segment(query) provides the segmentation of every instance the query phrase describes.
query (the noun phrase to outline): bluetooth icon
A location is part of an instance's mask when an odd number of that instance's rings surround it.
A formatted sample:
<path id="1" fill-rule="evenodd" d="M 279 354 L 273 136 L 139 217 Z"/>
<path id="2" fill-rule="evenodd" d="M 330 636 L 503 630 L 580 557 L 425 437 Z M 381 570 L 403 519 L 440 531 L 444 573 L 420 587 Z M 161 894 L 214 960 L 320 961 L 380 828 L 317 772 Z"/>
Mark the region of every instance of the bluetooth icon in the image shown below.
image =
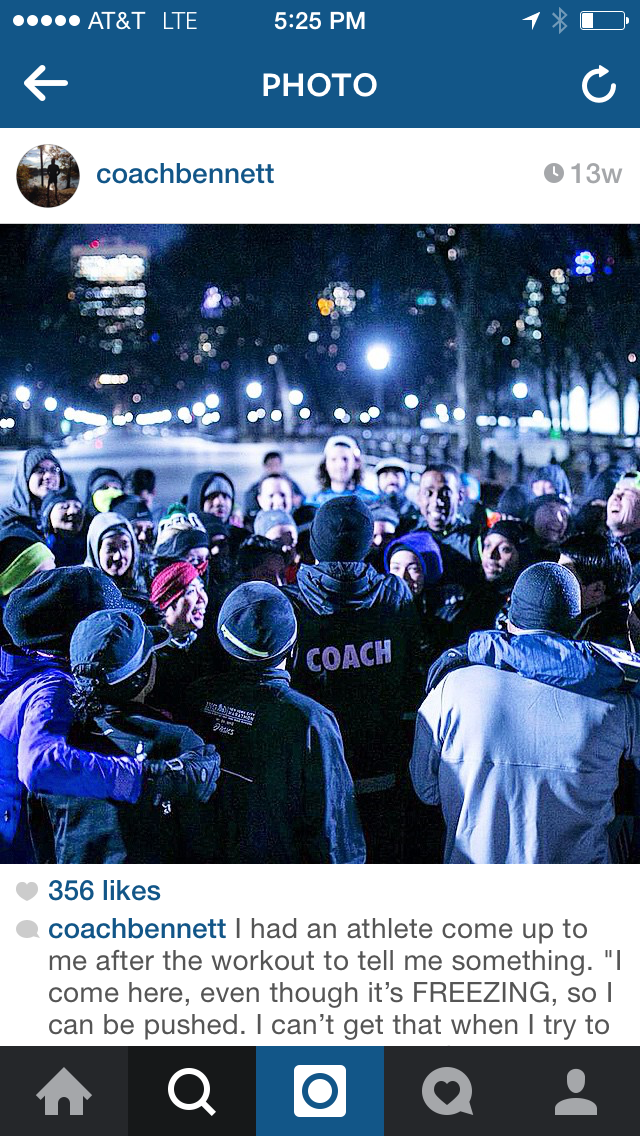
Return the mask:
<path id="1" fill-rule="evenodd" d="M 558 13 L 553 13 L 556 22 L 554 23 L 552 31 L 553 30 L 558 27 L 559 34 L 562 34 L 568 26 L 566 20 L 567 13 L 560 7 Z"/>

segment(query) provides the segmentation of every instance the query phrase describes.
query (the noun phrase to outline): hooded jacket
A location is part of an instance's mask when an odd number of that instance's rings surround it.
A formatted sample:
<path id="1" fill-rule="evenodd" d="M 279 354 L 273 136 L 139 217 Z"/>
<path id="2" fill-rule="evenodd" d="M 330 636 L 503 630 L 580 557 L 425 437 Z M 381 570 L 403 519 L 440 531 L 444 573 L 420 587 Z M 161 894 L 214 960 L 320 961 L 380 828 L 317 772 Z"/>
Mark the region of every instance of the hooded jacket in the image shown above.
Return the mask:
<path id="1" fill-rule="evenodd" d="M 276 668 L 259 669 L 235 666 L 230 673 L 194 683 L 187 693 L 189 718 L 205 738 L 213 739 L 221 754 L 223 770 L 214 802 L 215 828 L 219 837 L 219 861 L 235 863 L 364 863 L 364 841 L 354 799 L 352 780 L 345 762 L 340 732 L 333 714 L 318 703 L 290 689 L 289 674 Z"/>
<path id="2" fill-rule="evenodd" d="M 0 862 L 32 862 L 33 855 L 28 838 L 25 813 L 26 791 L 37 794 L 70 793 L 77 797 L 106 798 L 130 802 L 137 800 L 141 786 L 140 764 L 126 755 L 106 756 L 70 744 L 68 740 L 73 720 L 70 697 L 73 692 L 73 682 L 65 664 L 48 656 L 24 653 L 12 647 L 0 650 Z"/>
<path id="3" fill-rule="evenodd" d="M 210 862 L 214 857 L 211 806 L 188 801 L 155 803 L 144 795 L 134 809 L 124 807 L 115 800 L 88 800 L 73 796 L 49 794 L 44 802 L 53 832 L 53 847 L 48 848 L 44 840 L 39 851 L 39 860 L 54 860 L 59 863 L 179 863 Z M 116 706 L 107 706 L 91 727 L 77 733 L 78 739 L 108 754 L 115 749 L 142 767 L 145 760 L 175 760 L 194 755 L 209 756 L 216 752 L 188 727 L 168 722 L 162 714 L 137 702 Z"/>
<path id="4" fill-rule="evenodd" d="M 191 482 L 188 497 L 187 511 L 197 513 L 204 522 L 209 515 L 204 512 L 205 491 L 209 483 L 215 478 L 221 478 L 228 483 L 231 499 L 231 513 L 233 513 L 235 502 L 235 487 L 227 475 L 221 471 L 205 471 L 194 476 Z"/>
<path id="5" fill-rule="evenodd" d="M 85 503 L 86 516 L 90 519 L 94 517 L 98 512 L 93 501 L 93 495 L 98 488 L 102 487 L 101 483 L 106 483 L 109 481 L 114 481 L 119 482 L 124 496 L 124 483 L 120 474 L 115 470 L 108 467 L 96 467 L 89 475 L 86 488 Z"/>
<path id="6" fill-rule="evenodd" d="M 40 512 L 41 502 L 32 496 L 28 487 L 28 483 L 35 467 L 43 460 L 49 460 L 57 465 L 58 461 L 48 448 L 41 446 L 35 446 L 27 450 L 18 464 L 14 478 L 10 503 L 0 509 L 0 523 L 13 519 L 18 516 L 31 518 L 38 529 L 40 528 Z M 61 488 L 66 488 L 69 484 L 69 480 L 61 470 L 60 478 Z"/>
<path id="7" fill-rule="evenodd" d="M 588 643 L 576 643 L 545 631 L 511 636 L 497 632 L 478 632 L 469 637 L 467 668 L 447 673 L 433 686 L 419 712 L 411 768 L 412 779 L 418 796 L 427 804 L 441 803 L 447 827 L 445 861 L 457 863 L 606 863 L 611 860 L 607 828 L 613 819 L 620 758 L 629 758 L 640 768 L 640 699 L 628 696 L 634 672 L 640 671 L 638 661 L 628 653 Z"/>
<path id="8" fill-rule="evenodd" d="M 285 589 L 294 607 L 298 623 L 298 643 L 294 659 L 293 686 L 330 709 L 336 716 L 344 740 L 347 762 L 359 792 L 361 781 L 381 778 L 380 788 L 391 788 L 400 769 L 401 749 L 400 731 L 403 714 L 411 704 L 413 670 L 419 657 L 420 630 L 411 594 L 405 583 L 395 576 L 384 577 L 362 562 L 346 563 L 324 563 L 300 566 L 295 585 Z"/>
<path id="9" fill-rule="evenodd" d="M 102 541 L 111 529 L 125 529 L 131 539 L 133 550 L 133 560 L 131 568 L 124 579 L 117 577 L 115 581 L 125 597 L 132 602 L 139 605 L 139 614 L 144 614 L 151 606 L 145 594 L 145 585 L 140 573 L 140 555 L 138 545 L 133 528 L 128 520 L 116 513 L 98 513 L 93 517 L 87 533 L 87 554 L 84 562 L 85 566 L 97 568 L 102 571 L 99 559 L 99 550 Z"/>

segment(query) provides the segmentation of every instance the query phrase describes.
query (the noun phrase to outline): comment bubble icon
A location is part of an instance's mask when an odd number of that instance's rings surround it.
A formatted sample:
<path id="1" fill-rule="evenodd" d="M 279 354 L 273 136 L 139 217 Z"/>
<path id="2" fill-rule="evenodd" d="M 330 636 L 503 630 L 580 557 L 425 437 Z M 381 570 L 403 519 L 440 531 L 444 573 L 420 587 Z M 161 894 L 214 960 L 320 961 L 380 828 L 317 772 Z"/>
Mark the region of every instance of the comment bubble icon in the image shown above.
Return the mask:
<path id="1" fill-rule="evenodd" d="M 16 932 L 20 937 L 25 938 L 39 937 L 37 924 L 31 920 L 23 920 L 16 925 Z"/>
<path id="2" fill-rule="evenodd" d="M 439 1115 L 448 1116 L 464 1113 L 473 1115 L 471 1106 L 472 1086 L 470 1081 L 466 1074 L 460 1070 L 452 1067 L 439 1067 L 431 1072 L 425 1079 L 422 1086 L 422 1093 L 423 1099 L 428 1108 Z M 458 1090 L 452 1097 L 452 1086 L 457 1086 Z M 437 1092 L 439 1086 L 445 1086 Z"/>

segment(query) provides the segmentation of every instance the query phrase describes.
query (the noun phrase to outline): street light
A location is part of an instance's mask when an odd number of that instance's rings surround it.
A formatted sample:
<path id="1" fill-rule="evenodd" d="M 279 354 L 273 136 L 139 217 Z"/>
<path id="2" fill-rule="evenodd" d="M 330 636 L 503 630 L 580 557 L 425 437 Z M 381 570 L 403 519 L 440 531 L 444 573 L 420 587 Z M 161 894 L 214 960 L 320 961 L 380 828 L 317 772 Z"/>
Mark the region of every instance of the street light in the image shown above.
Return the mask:
<path id="1" fill-rule="evenodd" d="M 206 411 L 206 407 L 204 402 L 200 401 L 194 403 L 192 409 L 193 415 L 197 417 L 202 417 Z"/>
<path id="2" fill-rule="evenodd" d="M 419 400 L 418 396 L 412 393 L 408 393 L 404 399 L 404 403 L 407 409 L 412 410 L 416 409 L 419 404 Z"/>
<path id="3" fill-rule="evenodd" d="M 304 400 L 303 392 L 298 389 L 293 389 L 289 391 L 288 399 L 292 406 L 300 406 Z"/>
<path id="4" fill-rule="evenodd" d="M 522 400 L 526 398 L 528 394 L 528 387 L 525 381 L 519 381 L 513 385 L 512 390 L 513 395 L 517 399 Z"/>
<path id="5" fill-rule="evenodd" d="M 44 404 L 45 409 L 49 412 L 53 412 L 57 409 L 58 403 L 56 398 L 50 396 L 45 399 Z"/>
<path id="6" fill-rule="evenodd" d="M 271 411 L 270 417 L 273 422 L 280 422 L 283 416 L 283 412 L 279 409 L 275 409 Z"/>
<path id="7" fill-rule="evenodd" d="M 453 411 L 453 416 L 454 420 L 460 422 L 465 420 L 466 414 L 464 408 L 460 407 L 456 407 Z"/>
<path id="8" fill-rule="evenodd" d="M 305 420 L 309 418 L 311 414 L 310 408 L 306 407 L 302 407 L 299 412 L 300 418 Z"/>
<path id="9" fill-rule="evenodd" d="M 248 398 L 255 400 L 261 397 L 263 389 L 260 382 L 255 380 L 248 383 L 246 387 L 246 394 Z"/>
<path id="10" fill-rule="evenodd" d="M 211 410 L 216 410 L 220 404 L 220 400 L 219 396 L 215 393 L 211 393 L 206 396 L 205 401 L 207 407 Z"/>
<path id="11" fill-rule="evenodd" d="M 367 351 L 366 356 L 369 366 L 374 370 L 384 370 L 388 366 L 391 357 L 388 348 L 382 344 L 373 344 Z"/>
<path id="12" fill-rule="evenodd" d="M 16 387 L 15 392 L 15 397 L 19 402 L 23 403 L 29 401 L 31 394 L 30 390 L 26 385 L 21 384 Z"/>

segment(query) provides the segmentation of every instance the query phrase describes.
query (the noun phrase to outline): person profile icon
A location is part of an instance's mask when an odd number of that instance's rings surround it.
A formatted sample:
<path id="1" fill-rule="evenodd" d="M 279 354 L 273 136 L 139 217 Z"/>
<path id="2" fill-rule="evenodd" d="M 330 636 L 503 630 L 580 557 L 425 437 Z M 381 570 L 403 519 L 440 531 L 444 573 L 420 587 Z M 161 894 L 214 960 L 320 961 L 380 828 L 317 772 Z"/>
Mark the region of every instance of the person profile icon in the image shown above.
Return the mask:
<path id="1" fill-rule="evenodd" d="M 577 1096 L 572 1096 L 557 1103 L 555 1107 L 555 1115 L 597 1115 L 597 1106 L 593 1101 Z M 571 1093 L 576 1094 L 583 1090 L 586 1079 L 584 1072 L 579 1069 L 572 1069 L 567 1075 L 567 1084 Z"/>

